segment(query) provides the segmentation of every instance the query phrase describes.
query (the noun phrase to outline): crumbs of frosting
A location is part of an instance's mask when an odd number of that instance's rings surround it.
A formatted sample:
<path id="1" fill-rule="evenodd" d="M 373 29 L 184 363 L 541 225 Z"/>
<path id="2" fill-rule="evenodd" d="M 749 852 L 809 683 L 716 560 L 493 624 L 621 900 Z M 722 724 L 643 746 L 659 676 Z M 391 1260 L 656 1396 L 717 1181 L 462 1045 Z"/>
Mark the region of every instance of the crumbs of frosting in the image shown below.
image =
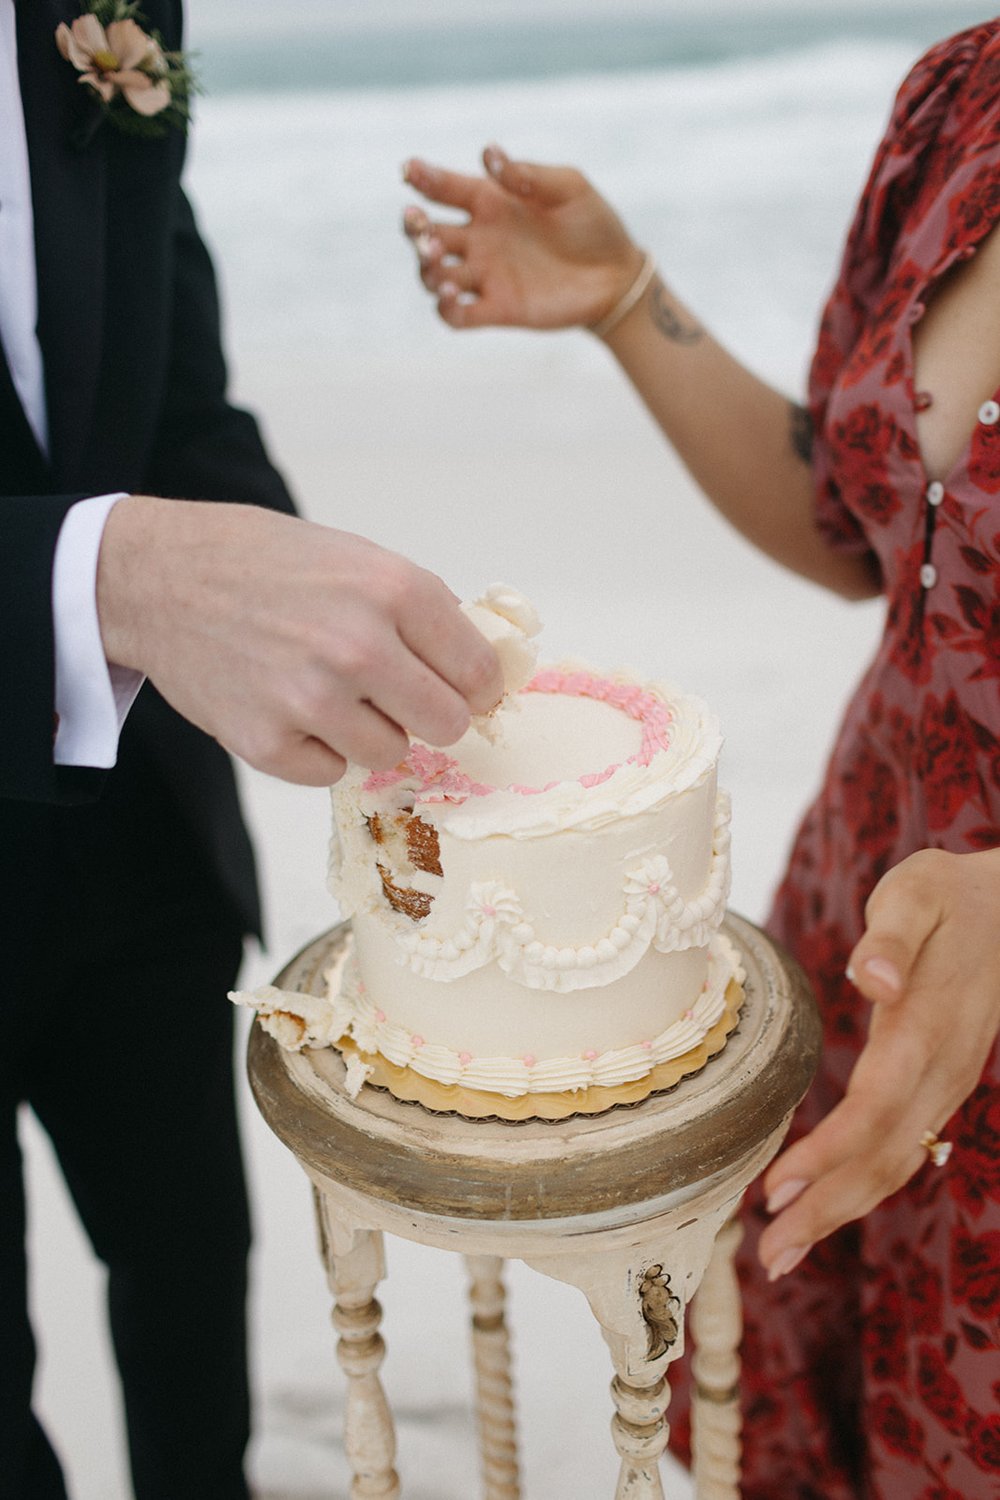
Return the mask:
<path id="1" fill-rule="evenodd" d="M 541 621 L 535 608 L 524 596 L 507 584 L 492 584 L 477 600 L 461 604 L 462 610 L 493 647 L 499 659 L 504 684 L 502 697 L 488 713 L 473 716 L 472 725 L 491 743 L 495 743 L 502 732 L 500 721 L 503 713 L 517 706 L 516 695 L 531 680 L 537 665 L 538 646 L 535 639 L 541 630 Z"/>

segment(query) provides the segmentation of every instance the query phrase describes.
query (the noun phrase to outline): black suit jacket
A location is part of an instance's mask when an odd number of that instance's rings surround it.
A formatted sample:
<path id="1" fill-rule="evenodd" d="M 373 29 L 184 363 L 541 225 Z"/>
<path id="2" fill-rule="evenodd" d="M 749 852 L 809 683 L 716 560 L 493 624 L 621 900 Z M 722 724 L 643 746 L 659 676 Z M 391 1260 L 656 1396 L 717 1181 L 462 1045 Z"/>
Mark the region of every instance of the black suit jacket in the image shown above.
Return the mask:
<path id="1" fill-rule="evenodd" d="M 35 865 L 44 860 L 50 820 L 73 819 L 66 806 L 107 796 L 116 774 L 56 767 L 53 762 L 54 688 L 51 570 L 58 529 L 69 506 L 83 496 L 119 490 L 294 509 L 285 484 L 268 459 L 252 417 L 228 404 L 214 271 L 179 183 L 186 140 L 176 129 L 157 139 L 129 136 L 102 120 L 90 92 L 55 48 L 55 28 L 81 13 L 76 0 L 16 0 L 19 67 L 30 160 L 39 296 L 38 332 L 44 358 L 50 431 L 50 457 L 39 452 L 0 354 L 0 586 L 4 599 L 0 654 L 0 870 L 6 902 L 18 884 L 27 892 Z M 147 683 L 128 718 L 123 743 L 136 783 L 170 800 L 207 867 L 248 929 L 257 930 L 259 918 L 251 850 L 239 813 L 231 764 L 219 746 L 179 718 Z M 181 47 L 181 0 L 144 0 L 143 16 L 171 49 Z M 20 904 L 30 919 L 35 910 L 26 894 Z"/>

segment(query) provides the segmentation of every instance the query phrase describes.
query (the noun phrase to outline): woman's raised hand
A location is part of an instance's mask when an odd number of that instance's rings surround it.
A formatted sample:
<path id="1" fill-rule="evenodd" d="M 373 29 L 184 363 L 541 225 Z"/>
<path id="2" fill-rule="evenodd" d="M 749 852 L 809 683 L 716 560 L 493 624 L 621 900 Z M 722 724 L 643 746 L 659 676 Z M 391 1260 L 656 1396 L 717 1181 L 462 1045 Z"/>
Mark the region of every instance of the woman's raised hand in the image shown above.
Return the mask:
<path id="1" fill-rule="evenodd" d="M 769 1210 L 777 1215 L 762 1236 L 759 1255 L 773 1278 L 791 1269 L 817 1241 L 876 1206 L 934 1158 L 935 1138 L 976 1087 L 1000 1028 L 1000 848 L 977 853 L 955 855 L 926 849 L 902 861 L 880 880 L 866 906 L 867 930 L 855 948 L 848 971 L 860 992 L 873 1006 L 869 1038 L 853 1070 L 844 1100 L 814 1129 L 781 1155 L 764 1178 Z M 946 1160 L 947 1146 L 936 1153 Z"/>
<path id="2" fill-rule="evenodd" d="M 411 158 L 404 167 L 404 179 L 432 203 L 463 211 L 468 216 L 463 224 L 430 218 L 423 208 L 411 206 L 404 215 L 404 229 L 418 252 L 422 282 L 436 298 L 440 316 L 455 329 L 499 325 L 551 329 L 600 323 L 633 283 L 645 259 L 612 209 L 578 170 L 511 161 L 498 146 L 488 146 L 483 153 L 486 176 L 462 175 Z"/>

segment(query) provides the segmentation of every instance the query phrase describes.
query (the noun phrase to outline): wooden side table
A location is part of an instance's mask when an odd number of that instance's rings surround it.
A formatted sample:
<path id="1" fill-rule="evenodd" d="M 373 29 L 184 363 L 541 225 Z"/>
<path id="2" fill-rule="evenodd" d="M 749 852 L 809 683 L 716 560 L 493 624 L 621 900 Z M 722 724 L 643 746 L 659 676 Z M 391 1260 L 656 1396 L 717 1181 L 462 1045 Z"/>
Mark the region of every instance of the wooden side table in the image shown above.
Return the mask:
<path id="1" fill-rule="evenodd" d="M 348 1380 L 345 1446 L 353 1473 L 351 1500 L 394 1500 L 400 1493 L 391 1414 L 378 1373 L 384 1354 L 376 1289 L 384 1274 L 383 1231 L 465 1255 L 469 1271 L 485 1500 L 518 1500 L 520 1489 L 502 1274 L 503 1259 L 517 1257 L 546 1275 L 581 1288 L 600 1326 L 614 1363 L 612 1431 L 621 1463 L 616 1500 L 664 1500 L 658 1461 L 667 1443 L 668 1365 L 682 1351 L 687 1308 L 695 1338 L 695 1481 L 698 1500 L 735 1500 L 739 1493 L 739 1378 L 740 1300 L 732 1264 L 740 1230 L 733 1216 L 744 1190 L 773 1157 L 814 1072 L 820 1043 L 819 1020 L 799 968 L 749 922 L 730 914 L 723 929 L 739 948 L 748 977 L 741 1020 L 722 1053 L 667 1093 L 596 1116 L 512 1124 L 436 1115 L 366 1085 L 353 1101 L 343 1089 L 344 1064 L 334 1048 L 289 1054 L 255 1024 L 251 1032 L 248 1063 L 252 1090 L 265 1120 L 301 1163 L 314 1187 L 324 1259 L 333 1296 L 339 1358 Z M 316 939 L 275 979 L 278 987 L 322 994 L 323 973 L 349 936 L 344 925 Z"/>

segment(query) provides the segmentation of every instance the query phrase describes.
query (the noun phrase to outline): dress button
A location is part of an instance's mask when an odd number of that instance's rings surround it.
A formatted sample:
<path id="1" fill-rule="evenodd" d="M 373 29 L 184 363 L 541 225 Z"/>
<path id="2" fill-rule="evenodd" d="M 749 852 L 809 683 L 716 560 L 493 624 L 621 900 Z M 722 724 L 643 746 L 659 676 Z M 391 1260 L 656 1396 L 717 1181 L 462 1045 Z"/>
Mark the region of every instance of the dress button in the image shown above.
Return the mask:
<path id="1" fill-rule="evenodd" d="M 992 399 L 983 403 L 980 407 L 978 413 L 978 418 L 981 423 L 987 425 L 994 425 L 1000 418 L 1000 403 Z"/>
<path id="2" fill-rule="evenodd" d="M 921 320 L 925 312 L 925 305 L 919 301 L 915 301 L 909 308 L 906 315 L 908 323 L 915 324 Z"/>
<path id="3" fill-rule="evenodd" d="M 924 589 L 929 589 L 933 587 L 937 580 L 937 570 L 933 564 L 927 563 L 921 566 L 919 577 L 921 585 Z"/>
<path id="4" fill-rule="evenodd" d="M 943 484 L 939 481 L 933 481 L 928 486 L 925 493 L 925 497 L 928 503 L 933 507 L 937 507 L 942 503 L 945 493 Z"/>

